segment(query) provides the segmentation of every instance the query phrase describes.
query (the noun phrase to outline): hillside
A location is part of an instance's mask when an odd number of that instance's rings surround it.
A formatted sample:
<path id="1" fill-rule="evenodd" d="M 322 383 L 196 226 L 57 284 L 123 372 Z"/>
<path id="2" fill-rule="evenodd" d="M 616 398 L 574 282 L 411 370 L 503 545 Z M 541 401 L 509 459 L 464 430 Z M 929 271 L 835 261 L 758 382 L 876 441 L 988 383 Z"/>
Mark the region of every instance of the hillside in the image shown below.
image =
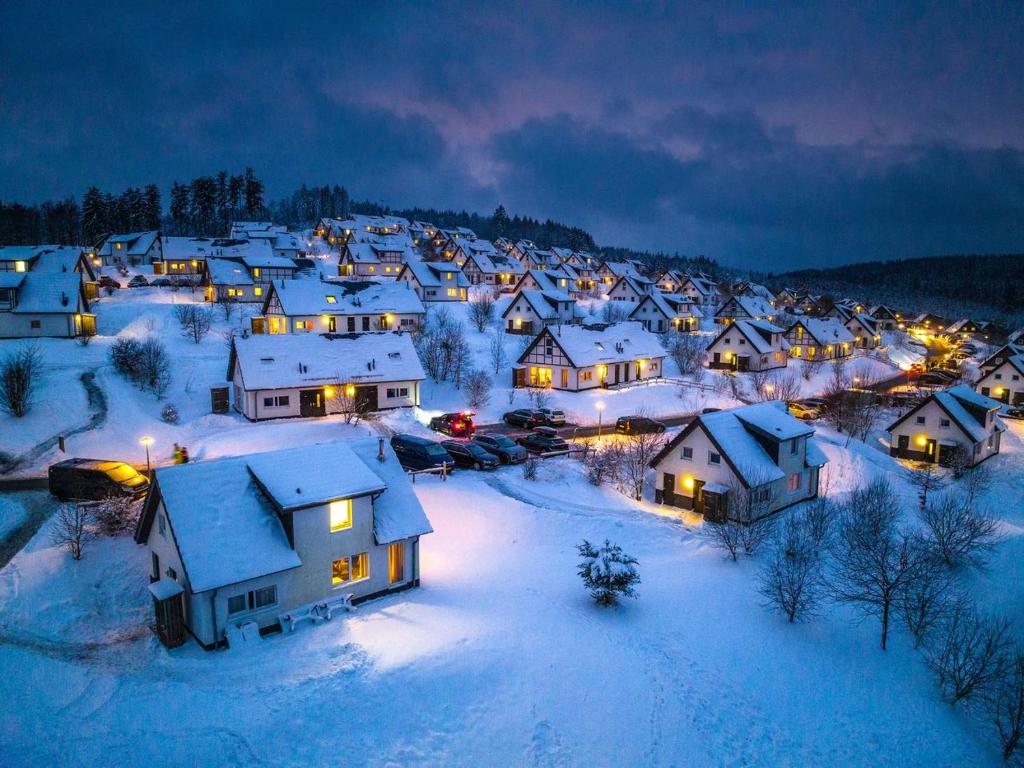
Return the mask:
<path id="1" fill-rule="evenodd" d="M 835 297 L 848 296 L 872 302 L 913 307 L 947 316 L 967 314 L 992 319 L 1004 318 L 1018 323 L 1024 319 L 1024 254 L 1002 254 L 998 255 L 953 255 L 924 258 L 864 262 L 826 269 L 809 269 L 787 272 L 768 278 L 773 285 L 788 286 L 814 293 L 826 293 Z"/>

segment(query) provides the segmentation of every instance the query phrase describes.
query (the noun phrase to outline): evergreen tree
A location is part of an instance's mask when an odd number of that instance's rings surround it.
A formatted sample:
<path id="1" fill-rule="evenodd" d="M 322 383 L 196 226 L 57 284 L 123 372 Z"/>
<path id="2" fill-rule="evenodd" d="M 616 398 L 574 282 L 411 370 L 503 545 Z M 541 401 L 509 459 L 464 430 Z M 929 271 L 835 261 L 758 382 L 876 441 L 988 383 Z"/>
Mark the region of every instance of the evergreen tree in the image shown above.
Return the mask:
<path id="1" fill-rule="evenodd" d="M 197 234 L 204 236 L 210 235 L 215 225 L 216 207 L 216 182 L 214 178 L 209 176 L 203 176 L 194 179 L 191 185 L 191 217 Z"/>
<path id="2" fill-rule="evenodd" d="M 157 230 L 161 228 L 162 214 L 161 195 L 158 187 L 154 184 L 150 184 L 145 187 L 143 195 L 144 199 L 143 207 L 144 211 L 142 228 L 146 230 Z"/>
<path id="3" fill-rule="evenodd" d="M 221 170 L 216 177 L 215 198 L 216 215 L 218 227 L 223 234 L 227 234 L 233 217 L 229 202 L 228 177 L 228 172 Z"/>
<path id="4" fill-rule="evenodd" d="M 109 232 L 109 224 L 106 207 L 103 195 L 96 186 L 90 186 L 83 196 L 81 209 L 83 237 L 87 244 L 95 244 Z"/>
<path id="5" fill-rule="evenodd" d="M 245 187 L 245 180 L 243 176 L 236 176 L 232 175 L 229 180 L 228 185 L 228 206 L 230 210 L 230 216 L 232 220 L 238 216 Z"/>
<path id="6" fill-rule="evenodd" d="M 492 217 L 492 228 L 494 239 L 502 238 L 507 236 L 509 225 L 509 217 L 503 205 L 499 204 L 495 210 Z"/>
<path id="7" fill-rule="evenodd" d="M 179 235 L 185 234 L 188 228 L 189 221 L 190 199 L 190 191 L 188 186 L 180 184 L 176 180 L 172 186 L 171 194 L 170 215 L 175 233 Z"/>
<path id="8" fill-rule="evenodd" d="M 264 184 L 256 177 L 252 168 L 246 167 L 244 177 L 245 180 L 244 191 L 246 214 L 251 219 L 259 216 L 264 211 Z"/>

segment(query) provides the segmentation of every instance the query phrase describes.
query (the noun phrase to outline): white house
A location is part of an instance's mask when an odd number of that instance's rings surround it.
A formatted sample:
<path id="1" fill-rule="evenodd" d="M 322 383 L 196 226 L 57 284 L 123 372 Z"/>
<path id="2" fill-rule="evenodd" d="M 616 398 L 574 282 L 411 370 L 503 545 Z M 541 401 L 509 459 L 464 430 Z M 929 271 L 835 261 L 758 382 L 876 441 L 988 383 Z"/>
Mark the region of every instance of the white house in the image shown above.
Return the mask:
<path id="1" fill-rule="evenodd" d="M 628 315 L 628 319 L 641 322 L 646 330 L 656 333 L 665 333 L 671 331 L 687 333 L 698 329 L 702 315 L 700 310 L 689 297 L 679 294 L 668 294 L 653 290 L 643 297 Z"/>
<path id="2" fill-rule="evenodd" d="M 848 357 L 852 352 L 855 342 L 853 334 L 837 318 L 799 318 L 786 331 L 786 339 L 790 345 L 791 357 L 811 360 L 833 360 Z"/>
<path id="3" fill-rule="evenodd" d="M 235 410 L 251 421 L 295 417 L 314 417 L 355 412 L 360 413 L 419 405 L 419 385 L 425 376 L 409 334 L 388 333 L 384 334 L 314 334 L 291 336 L 256 335 L 234 340 L 229 358 L 227 377 L 233 384 Z"/>
<path id="4" fill-rule="evenodd" d="M 982 362 L 979 367 L 983 376 L 1001 365 L 1008 359 L 1016 355 L 1024 354 L 1024 338 L 1018 342 L 1012 341 L 1006 344 L 1001 347 Z"/>
<path id="5" fill-rule="evenodd" d="M 506 252 L 497 252 L 491 253 L 470 248 L 469 253 L 462 265 L 462 271 L 472 285 L 492 285 L 497 286 L 504 292 L 513 291 L 515 285 L 525 273 L 525 268 L 522 263 Z"/>
<path id="6" fill-rule="evenodd" d="M 686 275 L 683 284 L 675 290 L 691 298 L 702 310 L 710 310 L 717 306 L 720 296 L 717 285 L 710 279 L 694 275 Z"/>
<path id="7" fill-rule="evenodd" d="M 133 233 L 108 235 L 96 253 L 105 266 L 120 265 L 148 265 L 154 262 L 163 260 L 162 247 L 162 240 L 159 230 Z"/>
<path id="8" fill-rule="evenodd" d="M 595 271 L 595 276 L 598 282 L 606 286 L 612 286 L 621 277 L 644 278 L 634 262 L 628 261 L 616 262 L 618 261 L 604 261 Z"/>
<path id="9" fill-rule="evenodd" d="M 90 336 L 96 334 L 96 317 L 91 313 L 80 275 L 74 272 L 48 272 L 41 269 L 30 272 L 0 272 L 0 338 L 22 338 Z"/>
<path id="10" fill-rule="evenodd" d="M 686 275 L 676 270 L 666 269 L 658 273 L 654 280 L 656 287 L 665 294 L 673 294 L 678 293 L 681 289 L 683 284 L 686 280 Z"/>
<path id="11" fill-rule="evenodd" d="M 205 295 L 207 301 L 229 300 L 239 302 L 262 302 L 272 281 L 289 279 L 295 276 L 299 268 L 294 260 L 274 255 L 270 245 L 263 241 L 218 241 L 214 246 L 214 252 L 202 266 L 201 284 L 206 288 Z"/>
<path id="12" fill-rule="evenodd" d="M 720 324 L 726 324 L 740 320 L 764 320 L 770 322 L 774 321 L 776 310 L 770 302 L 762 297 L 743 295 L 734 295 L 725 301 L 715 314 L 715 323 Z"/>
<path id="13" fill-rule="evenodd" d="M 571 293 L 577 290 L 574 284 L 574 277 L 562 268 L 556 269 L 527 269 L 515 286 L 515 292 L 526 290 L 559 291 Z"/>
<path id="14" fill-rule="evenodd" d="M 98 297 L 98 287 L 95 269 L 97 265 L 82 248 L 75 246 L 42 245 L 40 246 L 8 246 L 0 247 L 0 272 L 69 273 L 76 273 L 81 281 L 85 298 L 90 302 Z"/>
<path id="15" fill-rule="evenodd" d="M 770 401 L 722 411 L 699 415 L 668 443 L 650 463 L 655 471 L 655 500 L 659 503 L 703 514 L 706 520 L 719 521 L 726 518 L 747 521 L 771 514 L 791 505 L 817 497 L 820 468 L 828 461 L 813 439 L 814 430 L 788 413 L 784 402 Z"/>
<path id="16" fill-rule="evenodd" d="M 861 349 L 875 349 L 881 344 L 881 331 L 876 320 L 865 313 L 853 313 L 844 323 L 845 328 L 854 336 L 854 347 Z"/>
<path id="17" fill-rule="evenodd" d="M 273 334 L 304 333 L 357 333 L 414 330 L 422 325 L 425 314 L 424 306 L 414 291 L 405 283 L 344 280 L 326 281 L 311 279 L 273 281 L 268 289 L 261 315 L 251 318 L 253 332 Z"/>
<path id="18" fill-rule="evenodd" d="M 655 289 L 652 281 L 642 277 L 621 276 L 606 293 L 609 300 L 627 302 L 635 305 Z"/>
<path id="19" fill-rule="evenodd" d="M 581 323 L 583 315 L 577 310 L 575 299 L 563 291 L 547 291 L 526 289 L 515 293 L 501 317 L 507 333 L 533 335 L 539 332 L 541 328 L 552 325 Z"/>
<path id="20" fill-rule="evenodd" d="M 762 320 L 738 320 L 724 327 L 707 347 L 709 367 L 715 369 L 727 369 L 741 371 L 761 371 L 785 367 L 789 357 L 790 346 L 786 340 L 784 329 Z"/>
<path id="21" fill-rule="evenodd" d="M 452 263 L 440 262 L 409 262 L 404 265 L 398 275 L 398 281 L 409 284 L 423 302 L 451 302 L 466 301 L 468 296 L 469 281 L 458 266 Z"/>
<path id="22" fill-rule="evenodd" d="M 969 467 L 973 466 L 999 453 L 1001 433 L 1007 429 L 997 415 L 1001 403 L 975 392 L 968 385 L 958 385 L 947 390 L 934 393 L 921 403 L 911 409 L 887 428 L 890 440 L 890 455 L 901 458 L 949 465 L 961 454 Z"/>
<path id="23" fill-rule="evenodd" d="M 980 378 L 975 387 L 980 394 L 1010 405 L 1024 405 L 1024 353 L 1019 353 L 1008 357 L 1000 364 L 991 369 Z"/>
<path id="24" fill-rule="evenodd" d="M 895 330 L 900 327 L 903 321 L 902 315 L 894 309 L 886 305 L 880 305 L 871 306 L 867 313 L 875 320 L 877 325 L 880 330 Z"/>
<path id="25" fill-rule="evenodd" d="M 623 322 L 618 324 L 590 326 L 562 325 L 545 327 L 524 351 L 513 370 L 514 387 L 549 387 L 562 390 L 578 391 L 661 377 L 666 353 L 657 336 L 648 331 L 638 322 Z"/>
<path id="26" fill-rule="evenodd" d="M 238 636 L 244 624 L 263 633 L 292 628 L 292 619 L 310 615 L 310 608 L 323 618 L 328 611 L 418 586 L 420 578 L 419 537 L 433 530 L 395 455 L 382 438 L 363 438 L 157 468 L 134 536 L 150 553 L 150 590 L 154 598 L 158 634 L 168 646 L 181 645 L 189 634 L 203 647 L 211 650 Z"/>

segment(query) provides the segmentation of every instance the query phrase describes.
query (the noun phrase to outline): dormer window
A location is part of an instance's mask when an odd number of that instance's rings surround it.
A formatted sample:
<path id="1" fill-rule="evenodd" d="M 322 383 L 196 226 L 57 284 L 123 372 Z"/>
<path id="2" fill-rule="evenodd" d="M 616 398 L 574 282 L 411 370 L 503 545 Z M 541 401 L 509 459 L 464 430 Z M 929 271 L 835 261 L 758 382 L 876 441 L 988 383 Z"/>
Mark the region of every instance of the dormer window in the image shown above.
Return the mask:
<path id="1" fill-rule="evenodd" d="M 331 304 L 335 304 L 336 302 L 336 297 L 332 295 L 327 295 L 326 298 L 327 303 Z"/>
<path id="2" fill-rule="evenodd" d="M 331 502 L 329 508 L 330 532 L 336 532 L 352 528 L 352 504 L 351 499 L 344 499 Z"/>

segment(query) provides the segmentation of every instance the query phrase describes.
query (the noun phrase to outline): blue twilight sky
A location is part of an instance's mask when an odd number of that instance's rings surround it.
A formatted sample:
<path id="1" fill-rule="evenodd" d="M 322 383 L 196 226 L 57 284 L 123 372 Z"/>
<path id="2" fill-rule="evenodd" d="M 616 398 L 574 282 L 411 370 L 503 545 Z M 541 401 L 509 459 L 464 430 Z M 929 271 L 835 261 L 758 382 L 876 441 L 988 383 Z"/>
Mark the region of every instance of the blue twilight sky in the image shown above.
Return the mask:
<path id="1" fill-rule="evenodd" d="M 774 270 L 863 259 L 950 253 L 1024 251 L 1024 3 L 809 3 L 376 3 L 6 2 L 0 3 L 0 199 L 30 201 L 83 192 L 91 182 L 112 190 L 156 180 L 166 191 L 172 181 L 252 164 L 276 198 L 301 184 L 342 183 L 357 198 L 411 205 L 491 210 L 500 200 L 509 210 L 585 226 L 602 243 L 711 255 L 726 263 Z"/>

